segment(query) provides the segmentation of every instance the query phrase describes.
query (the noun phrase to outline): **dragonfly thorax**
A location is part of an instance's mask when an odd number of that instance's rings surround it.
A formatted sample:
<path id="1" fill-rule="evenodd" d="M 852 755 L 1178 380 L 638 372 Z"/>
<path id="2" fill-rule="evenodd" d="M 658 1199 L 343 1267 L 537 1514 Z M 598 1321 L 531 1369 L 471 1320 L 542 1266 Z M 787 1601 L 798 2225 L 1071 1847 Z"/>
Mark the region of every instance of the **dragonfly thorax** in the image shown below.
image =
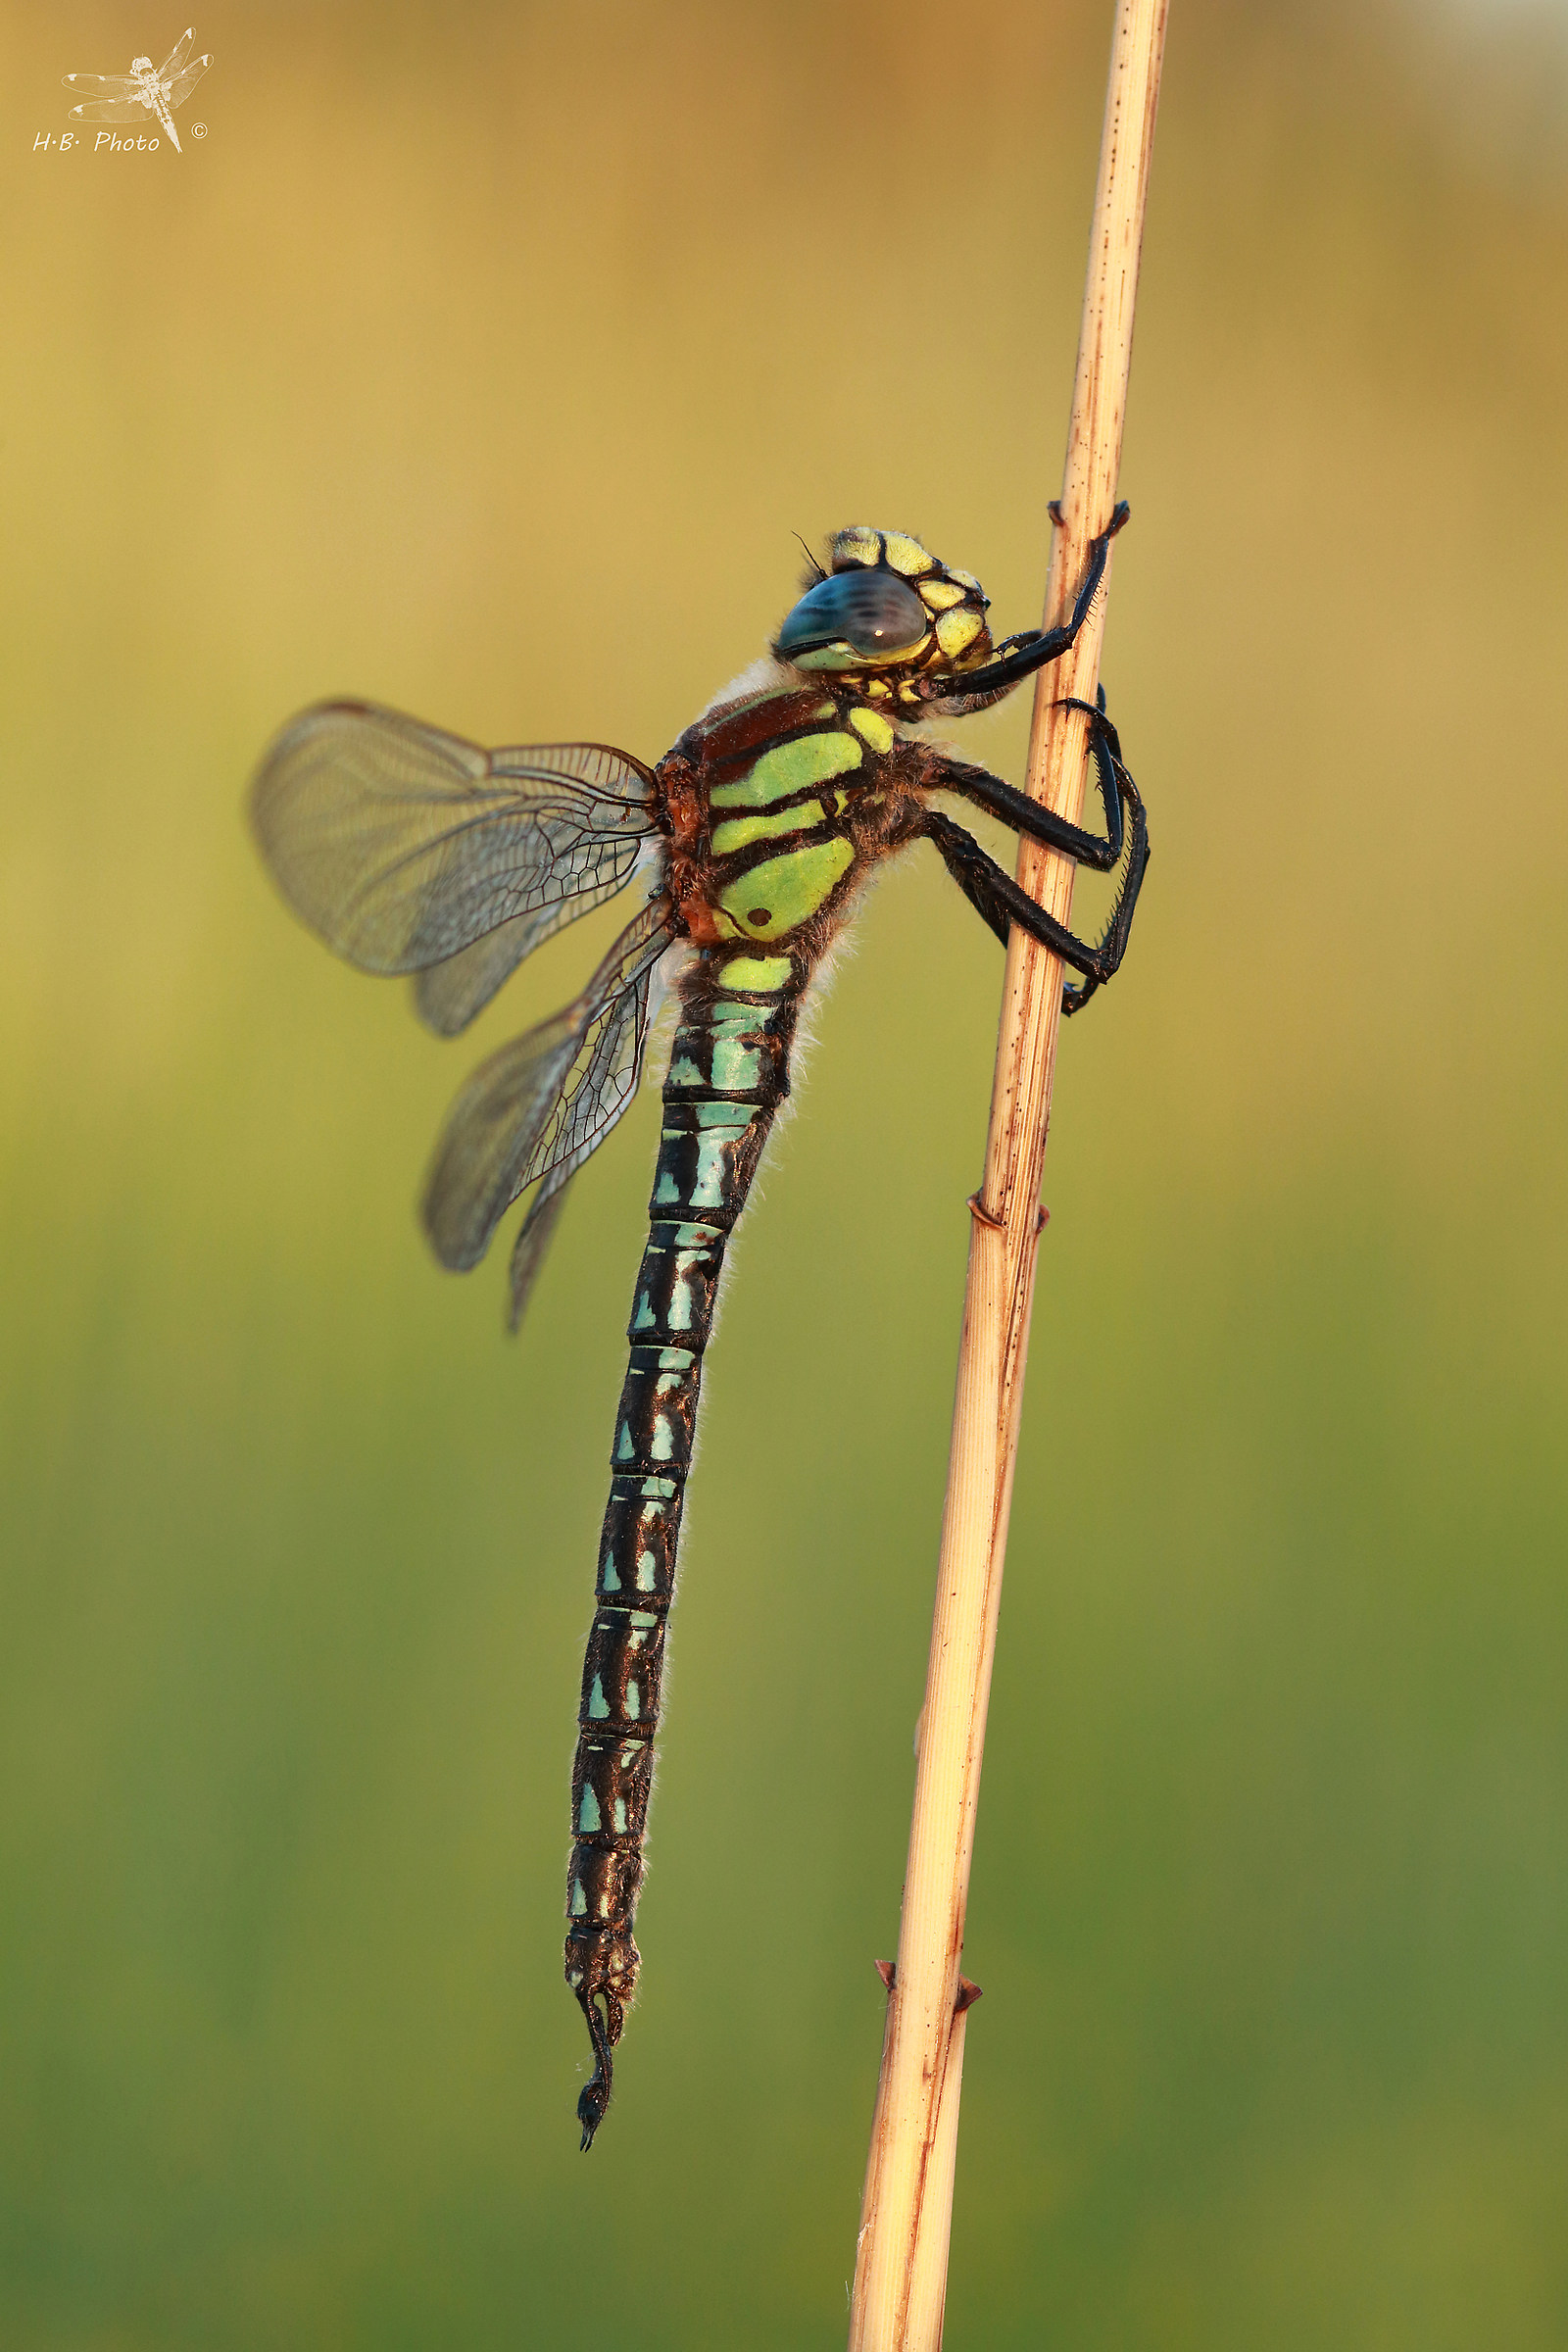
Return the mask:
<path id="1" fill-rule="evenodd" d="M 829 568 L 821 571 L 784 620 L 773 649 L 778 659 L 806 671 L 828 671 L 881 699 L 890 696 L 912 703 L 929 700 L 937 679 L 982 663 L 992 651 L 985 615 L 989 601 L 973 575 L 947 567 L 910 534 L 854 526 L 838 532 L 829 545 Z"/>

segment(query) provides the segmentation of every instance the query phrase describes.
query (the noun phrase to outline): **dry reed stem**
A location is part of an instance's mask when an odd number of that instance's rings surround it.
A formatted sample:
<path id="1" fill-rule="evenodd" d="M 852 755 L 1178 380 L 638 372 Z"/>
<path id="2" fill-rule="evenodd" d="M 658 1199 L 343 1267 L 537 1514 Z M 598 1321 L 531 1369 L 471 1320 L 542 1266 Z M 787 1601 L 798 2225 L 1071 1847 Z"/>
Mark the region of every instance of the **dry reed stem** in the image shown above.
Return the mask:
<path id="1" fill-rule="evenodd" d="M 1011 930 L 983 1186 L 974 1202 L 947 1494 L 897 1967 L 892 1983 L 858 2237 L 849 2352 L 937 2352 L 942 2334 L 963 2039 L 959 1964 L 1041 1218 L 1039 1206 L 1062 984 L 1060 961 Z M 1141 240 L 1168 0 L 1118 0 L 1068 446 L 1045 607 L 1048 627 L 1069 612 L 1093 533 L 1109 521 L 1118 475 Z M 1086 769 L 1085 718 L 1054 707 L 1060 697 L 1095 698 L 1103 618 L 1102 593 L 1072 651 L 1038 678 L 1026 780 L 1030 794 L 1074 821 L 1080 816 Z M 1071 917 L 1072 861 L 1024 840 L 1017 867 L 1019 881 L 1063 923 Z"/>

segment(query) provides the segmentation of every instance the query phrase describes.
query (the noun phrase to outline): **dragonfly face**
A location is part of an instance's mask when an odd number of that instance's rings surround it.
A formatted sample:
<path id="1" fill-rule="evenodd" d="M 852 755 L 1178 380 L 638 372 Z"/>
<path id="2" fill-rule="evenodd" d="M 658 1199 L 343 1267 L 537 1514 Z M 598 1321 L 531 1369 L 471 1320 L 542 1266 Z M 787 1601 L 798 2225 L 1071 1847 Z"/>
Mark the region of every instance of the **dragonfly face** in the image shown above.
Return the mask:
<path id="1" fill-rule="evenodd" d="M 777 658 L 802 670 L 829 672 L 877 700 L 887 699 L 914 705 L 930 701 L 944 679 L 984 663 L 993 649 L 985 618 L 989 601 L 974 576 L 947 566 L 908 534 L 854 526 L 838 533 L 831 543 L 830 569 L 813 583 L 787 616 L 772 647 Z"/>

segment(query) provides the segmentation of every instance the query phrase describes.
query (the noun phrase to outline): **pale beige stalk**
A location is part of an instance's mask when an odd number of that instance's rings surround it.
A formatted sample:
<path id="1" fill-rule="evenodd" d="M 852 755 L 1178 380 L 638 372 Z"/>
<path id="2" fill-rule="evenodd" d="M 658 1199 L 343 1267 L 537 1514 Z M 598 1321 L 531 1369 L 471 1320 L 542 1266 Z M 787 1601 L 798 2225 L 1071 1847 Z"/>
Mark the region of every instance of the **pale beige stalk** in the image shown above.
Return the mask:
<path id="1" fill-rule="evenodd" d="M 1041 1215 L 1039 1201 L 1059 1013 L 1062 965 L 1013 928 L 1008 950 L 984 1180 L 973 1210 L 947 1497 L 896 1975 L 892 1983 L 858 2247 L 849 2352 L 935 2352 L 941 2346 L 964 2029 L 959 1966 Z M 1168 0 L 1118 0 L 1066 464 L 1046 597 L 1047 626 L 1068 614 L 1091 536 L 1109 520 L 1117 484 L 1143 221 Z M 1081 813 L 1086 769 L 1084 717 L 1051 707 L 1060 696 L 1095 697 L 1105 600 L 1102 592 L 1071 654 L 1040 674 L 1026 774 L 1029 793 L 1073 820 Z M 1024 841 L 1017 877 L 1054 916 L 1069 921 L 1075 869 L 1070 861 Z"/>

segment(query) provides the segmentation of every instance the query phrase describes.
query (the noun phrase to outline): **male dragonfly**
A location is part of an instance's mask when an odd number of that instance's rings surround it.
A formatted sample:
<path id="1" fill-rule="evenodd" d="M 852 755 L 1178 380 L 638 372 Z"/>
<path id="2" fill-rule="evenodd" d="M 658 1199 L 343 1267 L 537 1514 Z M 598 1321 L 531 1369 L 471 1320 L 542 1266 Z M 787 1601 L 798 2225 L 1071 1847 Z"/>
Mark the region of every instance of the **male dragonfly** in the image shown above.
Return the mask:
<path id="1" fill-rule="evenodd" d="M 187 29 L 162 66 L 155 69 L 146 55 L 133 59 L 129 75 L 66 74 L 63 85 L 74 91 L 98 93 L 87 102 L 70 109 L 69 121 L 131 123 L 155 115 L 176 150 L 182 152 L 172 119 L 173 110 L 182 105 L 213 61 L 209 53 L 186 63 L 194 37 L 193 27 Z"/>
<path id="2" fill-rule="evenodd" d="M 586 2149 L 610 2103 L 612 2060 L 641 1965 L 634 1936 L 665 1637 L 702 1368 L 724 1253 L 783 1097 L 802 1000 L 873 867 L 910 843 L 930 841 L 977 912 L 1004 943 L 1014 922 L 1081 977 L 1064 987 L 1062 1011 L 1072 1015 L 1120 965 L 1150 850 L 1144 808 L 1102 707 L 1084 710 L 1105 833 L 1073 825 L 921 731 L 987 708 L 1071 646 L 1091 610 L 1125 505 L 1096 541 L 1068 622 L 992 643 L 981 585 L 901 531 L 841 530 L 763 658 L 718 696 L 656 765 L 594 743 L 486 750 L 388 710 L 350 701 L 322 704 L 294 718 L 269 750 L 253 788 L 252 818 L 263 856 L 293 909 L 337 953 L 369 972 L 414 974 L 416 1012 L 441 1036 L 464 1030 L 531 949 L 648 870 L 650 893 L 574 1002 L 484 1061 L 458 1097 L 438 1146 L 422 1201 L 425 1232 L 444 1266 L 470 1269 L 522 1191 L 536 1188 L 511 1253 L 511 1322 L 515 1329 L 573 1175 L 624 1113 L 637 1088 L 656 982 L 679 996 L 646 1245 L 629 1319 L 630 1360 L 615 1423 L 572 1781 L 565 1972 L 591 2036 L 595 2068 L 577 2105 Z M 954 796 L 1119 883 L 1103 936 L 1090 945 L 1054 920 L 932 798 Z"/>

